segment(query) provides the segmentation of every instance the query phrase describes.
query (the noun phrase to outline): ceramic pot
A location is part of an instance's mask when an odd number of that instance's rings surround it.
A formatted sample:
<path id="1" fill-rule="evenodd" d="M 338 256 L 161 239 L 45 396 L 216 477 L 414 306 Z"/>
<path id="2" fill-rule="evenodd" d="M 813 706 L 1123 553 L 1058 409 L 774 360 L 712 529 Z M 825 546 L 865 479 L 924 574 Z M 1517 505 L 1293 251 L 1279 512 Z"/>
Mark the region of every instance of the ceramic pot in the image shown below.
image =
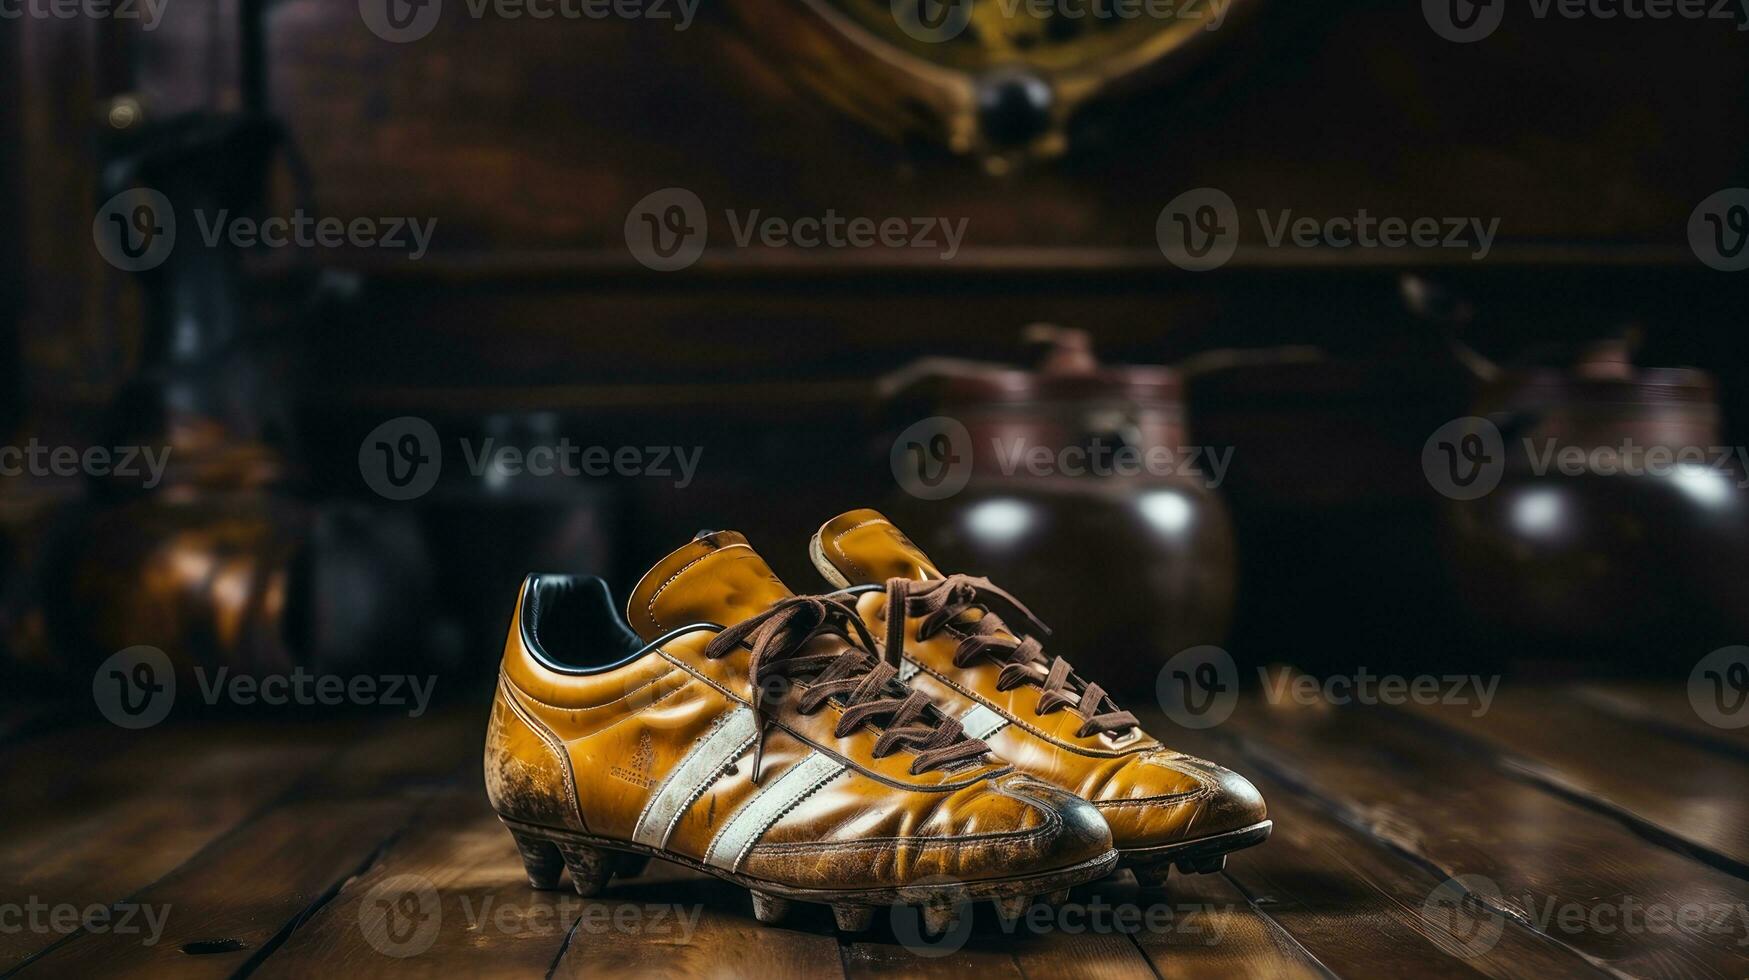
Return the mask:
<path id="1" fill-rule="evenodd" d="M 1749 628 L 1749 501 L 1742 458 L 1723 444 L 1714 380 L 1701 370 L 1636 367 L 1622 344 L 1608 343 L 1587 350 L 1573 366 L 1509 369 L 1485 389 L 1473 412 L 1498 434 L 1498 462 L 1487 438 L 1453 449 L 1463 461 L 1486 460 L 1480 479 L 1498 484 L 1473 498 L 1447 500 L 1446 541 L 1458 586 L 1472 616 L 1502 634 L 1585 651 L 1618 651 L 1739 642 Z"/>
<path id="2" fill-rule="evenodd" d="M 1179 378 L 1160 366 L 1104 366 L 1094 359 L 1086 333 L 1035 326 L 1027 334 L 1037 356 L 1034 370 L 970 362 L 927 361 L 899 373 L 887 385 L 896 418 L 925 413 L 961 424 L 966 452 L 964 488 L 939 500 L 901 492 L 887 510 L 944 567 L 985 576 L 1019 596 L 1059 634 L 1045 639 L 1046 652 L 1065 655 L 1110 690 L 1151 691 L 1164 660 L 1187 647 L 1223 641 L 1235 594 L 1235 556 L 1231 523 L 1215 487 L 1221 466 L 1194 449 L 1184 421 Z M 895 467 L 905 466 L 906 446 L 894 453 Z"/>

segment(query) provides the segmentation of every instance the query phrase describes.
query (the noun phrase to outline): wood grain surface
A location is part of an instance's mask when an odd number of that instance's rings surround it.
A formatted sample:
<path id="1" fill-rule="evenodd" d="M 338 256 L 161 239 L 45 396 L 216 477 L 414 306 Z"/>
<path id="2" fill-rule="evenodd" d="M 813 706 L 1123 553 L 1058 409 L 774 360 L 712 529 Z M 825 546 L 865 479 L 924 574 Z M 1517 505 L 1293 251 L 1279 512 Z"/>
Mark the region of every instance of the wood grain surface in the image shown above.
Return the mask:
<path id="1" fill-rule="evenodd" d="M 912 937 L 906 909 L 880 913 L 867 933 L 840 934 L 826 908 L 798 905 L 779 926 L 756 923 L 744 889 L 659 861 L 592 898 L 529 889 L 512 842 L 487 805 L 478 775 L 479 712 L 455 709 L 424 720 L 340 719 L 294 725 L 236 720 L 137 733 L 77 727 L 24 734 L 0 746 L 8 796 L 0 898 L 8 907 L 102 907 L 111 918 L 158 916 L 153 933 L 94 925 L 0 931 L 0 970 L 25 976 L 324 977 L 852 977 L 1201 978 L 1224 977 L 1741 977 L 1749 974 L 1749 884 L 1727 860 L 1741 832 L 1741 759 L 1727 738 L 1683 737 L 1681 722 L 1599 704 L 1596 689 L 1504 687 L 1489 709 L 1296 707 L 1252 694 L 1214 730 L 1188 732 L 1153 714 L 1145 722 L 1172 745 L 1248 773 L 1268 798 L 1277 832 L 1265 845 L 1233 855 L 1222 874 L 1174 878 L 1169 888 L 1142 890 L 1127 872 L 1075 890 L 1063 907 L 1036 906 L 1011 926 L 983 905 L 969 909 L 965 927 L 932 944 Z M 1670 690 L 1611 686 L 1611 698 L 1668 714 Z"/>

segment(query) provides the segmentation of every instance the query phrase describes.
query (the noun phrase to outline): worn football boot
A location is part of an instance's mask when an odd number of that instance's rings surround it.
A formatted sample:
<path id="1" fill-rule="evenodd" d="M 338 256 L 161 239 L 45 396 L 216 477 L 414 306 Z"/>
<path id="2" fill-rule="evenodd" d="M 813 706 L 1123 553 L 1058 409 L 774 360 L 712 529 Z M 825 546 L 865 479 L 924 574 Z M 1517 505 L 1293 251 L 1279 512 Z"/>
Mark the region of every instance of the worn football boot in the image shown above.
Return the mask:
<path id="1" fill-rule="evenodd" d="M 1032 897 L 1102 877 L 1117 861 L 1108 828 L 1096 809 L 1065 790 L 1016 772 L 923 696 L 903 686 L 854 611 L 835 599 L 793 596 L 739 534 L 702 534 L 657 564 L 634 589 L 622 621 L 600 579 L 538 574 L 526 580 L 507 640 L 485 747 L 485 781 L 490 802 L 515 838 L 533 887 L 556 888 L 564 871 L 580 894 L 594 894 L 615 874 L 636 874 L 648 857 L 662 858 L 748 887 L 760 921 L 778 920 L 791 900 L 830 904 L 842 928 L 865 928 L 876 907 L 902 902 L 922 906 L 924 929 L 939 932 L 963 903 L 991 898 L 1004 915 L 1018 914 Z"/>
<path id="2" fill-rule="evenodd" d="M 1121 710 L 1100 687 L 1077 676 L 1065 659 L 1045 656 L 1036 634 L 1046 631 L 1017 600 L 984 579 L 944 574 L 901 532 L 877 511 L 853 510 L 827 523 L 810 541 L 810 555 L 822 575 L 852 601 L 871 630 L 885 636 L 884 652 L 900 669 L 900 677 L 930 697 L 1017 769 L 1088 799 L 1106 818 L 1120 854 L 1120 867 L 1131 867 L 1143 884 L 1163 884 L 1174 865 L 1182 872 L 1207 873 L 1223 869 L 1226 853 L 1263 842 L 1272 830 L 1262 797 L 1246 779 L 1215 764 L 1171 750 L 1144 731 L 1131 713 Z M 1011 629 L 985 604 L 996 599 L 1030 621 L 1033 630 Z M 889 615 L 902 605 L 904 616 Z"/>

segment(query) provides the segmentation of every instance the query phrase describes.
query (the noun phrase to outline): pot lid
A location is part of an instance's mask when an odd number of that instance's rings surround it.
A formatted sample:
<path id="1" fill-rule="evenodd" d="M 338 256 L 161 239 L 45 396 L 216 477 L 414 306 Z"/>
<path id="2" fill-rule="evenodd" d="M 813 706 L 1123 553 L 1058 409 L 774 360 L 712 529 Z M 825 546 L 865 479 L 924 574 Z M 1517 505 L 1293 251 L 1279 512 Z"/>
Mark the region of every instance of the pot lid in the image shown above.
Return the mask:
<path id="1" fill-rule="evenodd" d="M 946 358 L 923 358 L 883 378 L 878 387 L 883 400 L 920 399 L 942 404 L 1021 403 L 1121 399 L 1175 403 L 1182 396 L 1178 373 L 1162 365 L 1106 365 L 1097 360 L 1089 332 L 1036 322 L 1022 331 L 1021 342 L 1031 355 L 1032 369 L 991 362 Z"/>
<path id="2" fill-rule="evenodd" d="M 1504 371 L 1483 396 L 1485 401 L 1512 406 L 1534 403 L 1542 405 L 1713 405 L 1717 396 L 1715 380 L 1707 371 L 1685 367 L 1642 368 L 1634 363 L 1634 344 L 1631 338 L 1615 338 L 1588 345 L 1570 365 L 1541 365 L 1512 368 Z"/>

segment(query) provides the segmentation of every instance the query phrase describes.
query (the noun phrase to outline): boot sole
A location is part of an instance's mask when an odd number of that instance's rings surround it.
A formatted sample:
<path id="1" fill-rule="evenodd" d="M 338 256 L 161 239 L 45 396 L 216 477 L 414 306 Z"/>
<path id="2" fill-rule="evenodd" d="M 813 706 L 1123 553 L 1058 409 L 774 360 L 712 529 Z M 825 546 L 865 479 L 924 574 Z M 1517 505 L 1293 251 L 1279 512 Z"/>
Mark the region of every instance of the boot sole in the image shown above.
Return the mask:
<path id="1" fill-rule="evenodd" d="M 1059 905 L 1071 887 L 1105 877 L 1118 867 L 1119 852 L 1114 850 L 1079 864 L 1042 873 L 1004 878 L 859 889 L 824 889 L 798 888 L 729 871 L 682 855 L 634 843 L 519 822 L 499 817 L 515 839 L 532 887 L 545 891 L 560 888 L 561 873 L 567 873 L 575 890 L 585 897 L 599 894 L 613 876 L 629 877 L 639 873 L 650 858 L 657 858 L 705 873 L 750 890 L 757 920 L 769 924 L 781 921 L 792 901 L 830 905 L 841 930 L 860 931 L 869 927 L 875 910 L 897 905 L 919 906 L 927 933 L 939 934 L 955 922 L 957 910 L 970 902 L 993 901 L 1002 917 L 1018 916 L 1037 895 Z"/>
<path id="2" fill-rule="evenodd" d="M 1182 874 L 1212 874 L 1224 870 L 1227 854 L 1263 843 L 1269 836 L 1274 825 L 1269 819 L 1247 827 L 1204 838 L 1153 847 L 1119 850 L 1118 868 L 1132 868 L 1138 881 L 1144 885 L 1164 885 L 1174 867 Z"/>

